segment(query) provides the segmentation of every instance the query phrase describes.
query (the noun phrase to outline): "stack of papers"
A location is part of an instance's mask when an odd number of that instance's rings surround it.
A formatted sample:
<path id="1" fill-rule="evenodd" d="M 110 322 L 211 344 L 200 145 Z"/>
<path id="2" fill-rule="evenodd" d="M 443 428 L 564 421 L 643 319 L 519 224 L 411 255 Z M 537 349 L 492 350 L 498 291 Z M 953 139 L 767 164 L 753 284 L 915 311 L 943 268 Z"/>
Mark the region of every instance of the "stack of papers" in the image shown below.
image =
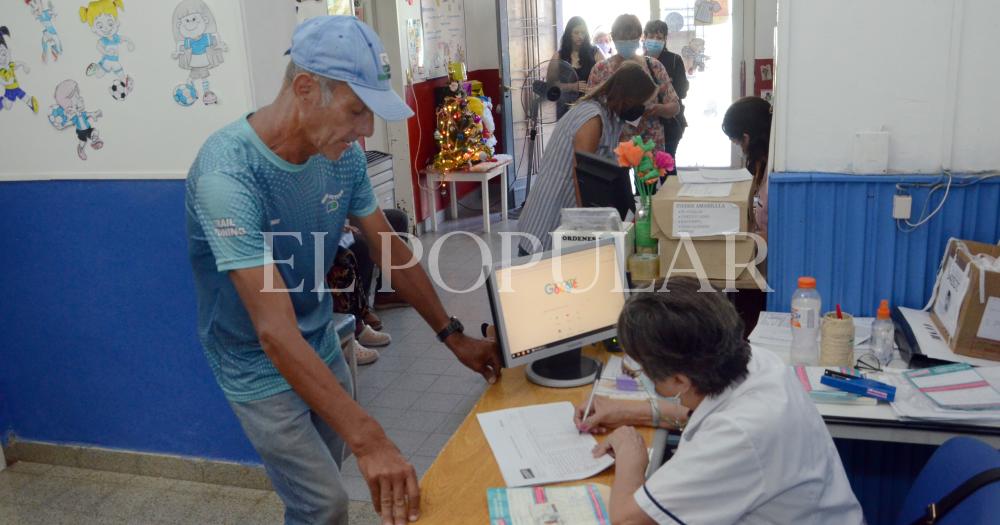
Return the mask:
<path id="1" fill-rule="evenodd" d="M 589 484 L 580 486 L 562 487 L 513 488 L 489 488 L 487 495 L 491 525 L 537 525 L 541 524 L 606 525 L 610 523 L 610 518 L 599 485 Z M 600 486 L 605 488 L 607 493 L 611 490 L 605 486 Z"/>
<path id="2" fill-rule="evenodd" d="M 709 169 L 703 168 L 695 171 L 683 170 L 678 171 L 679 181 L 683 184 L 700 184 L 723 183 L 732 183 L 736 182 L 749 181 L 753 179 L 752 175 L 746 168 L 732 169 Z"/>
<path id="3" fill-rule="evenodd" d="M 477 417 L 508 487 L 537 485 L 583 479 L 596 475 L 614 463 L 614 459 L 607 455 L 594 459 L 592 452 L 597 443 L 592 434 L 580 433 L 573 421 L 575 407 L 567 401 L 480 413 Z"/>
<path id="4" fill-rule="evenodd" d="M 931 421 L 953 421 L 974 424 L 984 424 L 994 426 L 1000 426 L 1000 410 L 969 410 L 944 408 L 918 389 L 910 380 L 905 377 L 905 371 L 898 371 L 888 370 L 880 374 L 879 380 L 889 383 L 897 388 L 895 400 L 890 404 L 894 412 L 902 419 L 924 420 Z M 994 388 L 1000 387 L 1000 367 L 978 368 L 977 370 L 981 377 Z"/>
<path id="5" fill-rule="evenodd" d="M 764 347 L 785 350 L 789 350 L 792 342 L 791 323 L 791 314 L 779 312 L 761 312 L 757 325 L 749 336 L 750 343 Z M 855 347 L 866 343 L 871 336 L 871 325 L 875 318 L 868 317 L 854 317 L 855 331 Z"/>
<path id="6" fill-rule="evenodd" d="M 1000 392 L 986 381 L 978 371 L 969 364 L 959 363 L 903 372 L 904 376 L 909 382 L 938 406 L 945 409 L 966 410 L 1000 410 Z"/>

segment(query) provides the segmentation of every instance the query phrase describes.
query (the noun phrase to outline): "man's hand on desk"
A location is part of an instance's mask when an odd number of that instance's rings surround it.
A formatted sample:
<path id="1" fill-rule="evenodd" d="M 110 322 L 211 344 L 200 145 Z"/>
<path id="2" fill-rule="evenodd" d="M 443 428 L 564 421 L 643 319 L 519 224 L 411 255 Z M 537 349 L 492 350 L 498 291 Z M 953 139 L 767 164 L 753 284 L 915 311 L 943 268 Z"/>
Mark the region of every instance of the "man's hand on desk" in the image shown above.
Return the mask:
<path id="1" fill-rule="evenodd" d="M 649 461 L 646 445 L 642 436 L 632 426 L 623 426 L 613 432 L 602 442 L 596 445 L 593 451 L 594 458 L 608 454 L 615 458 L 616 470 L 616 476 L 623 472 L 632 473 L 644 473 Z"/>
<path id="2" fill-rule="evenodd" d="M 462 364 L 479 373 L 491 384 L 495 383 L 499 379 L 501 366 L 499 356 L 499 345 L 494 339 L 475 339 L 467 336 L 460 332 L 456 332 L 448 337 L 445 342 Z"/>
<path id="3" fill-rule="evenodd" d="M 384 525 L 402 525 L 419 518 L 420 496 L 415 470 L 405 459 L 396 447 L 383 433 L 380 438 L 375 439 L 362 449 L 354 451 L 358 459 L 358 466 L 369 487 L 375 511 L 380 514 Z"/>

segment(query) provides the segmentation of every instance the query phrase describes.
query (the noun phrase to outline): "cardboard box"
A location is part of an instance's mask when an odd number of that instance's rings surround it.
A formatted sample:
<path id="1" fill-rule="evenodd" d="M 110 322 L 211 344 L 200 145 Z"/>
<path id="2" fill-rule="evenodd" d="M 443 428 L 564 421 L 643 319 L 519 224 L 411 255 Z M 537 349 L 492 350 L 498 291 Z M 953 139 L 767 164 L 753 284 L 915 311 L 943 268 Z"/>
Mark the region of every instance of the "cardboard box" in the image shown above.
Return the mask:
<path id="1" fill-rule="evenodd" d="M 621 223 L 625 236 L 620 236 L 621 232 L 563 229 L 561 226 L 551 233 L 554 247 L 558 244 L 565 248 L 582 244 L 594 244 L 597 240 L 619 234 L 616 240 L 616 249 L 618 253 L 619 263 L 624 270 L 627 266 L 627 259 L 635 250 L 635 235 L 633 223 Z"/>
<path id="2" fill-rule="evenodd" d="M 679 195 L 684 188 L 677 177 L 669 177 L 652 199 L 653 221 L 650 232 L 659 242 L 661 276 L 668 278 L 672 264 L 674 275 L 697 275 L 691 272 L 676 271 L 693 269 L 692 250 L 709 278 L 714 280 L 735 279 L 746 286 L 754 288 L 751 268 L 746 266 L 754 259 L 756 252 L 756 242 L 745 233 L 748 229 L 751 181 L 732 183 L 728 195 L 720 197 Z M 735 268 L 742 264 L 743 269 Z"/>
<path id="3" fill-rule="evenodd" d="M 1000 259 L 1000 246 L 951 238 L 935 284 L 934 300 L 931 310 L 931 317 L 940 332 L 947 340 L 948 345 L 956 354 L 985 359 L 1000 361 L 1000 272 L 983 264 L 980 255 L 986 255 L 986 261 Z"/>

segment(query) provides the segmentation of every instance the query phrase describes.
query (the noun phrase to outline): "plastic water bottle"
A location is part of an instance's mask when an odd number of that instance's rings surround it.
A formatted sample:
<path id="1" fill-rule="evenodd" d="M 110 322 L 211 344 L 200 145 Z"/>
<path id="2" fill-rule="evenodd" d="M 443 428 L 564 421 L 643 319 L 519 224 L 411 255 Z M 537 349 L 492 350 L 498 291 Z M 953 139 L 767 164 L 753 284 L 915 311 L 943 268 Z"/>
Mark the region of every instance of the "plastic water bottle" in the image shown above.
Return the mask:
<path id="1" fill-rule="evenodd" d="M 818 342 L 822 307 L 822 300 L 816 288 L 816 278 L 803 276 L 798 279 L 798 288 L 793 295 L 791 301 L 791 328 L 792 332 L 791 359 L 792 364 L 815 366 L 819 363 L 819 346 Z"/>
<path id="2" fill-rule="evenodd" d="M 889 305 L 887 300 L 881 300 L 877 313 L 876 319 L 872 324 L 872 350 L 875 357 L 883 368 L 892 360 L 894 347 L 894 325 L 890 318 L 890 314 Z"/>

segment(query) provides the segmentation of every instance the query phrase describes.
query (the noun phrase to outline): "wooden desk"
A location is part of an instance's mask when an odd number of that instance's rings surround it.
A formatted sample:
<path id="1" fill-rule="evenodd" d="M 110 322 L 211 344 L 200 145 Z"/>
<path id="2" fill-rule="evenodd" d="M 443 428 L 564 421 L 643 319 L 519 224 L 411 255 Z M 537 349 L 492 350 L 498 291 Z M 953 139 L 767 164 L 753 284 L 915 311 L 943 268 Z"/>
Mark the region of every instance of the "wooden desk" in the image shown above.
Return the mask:
<path id="1" fill-rule="evenodd" d="M 490 233 L 489 179 L 499 176 L 501 185 L 501 221 L 506 224 L 508 220 L 508 206 L 507 202 L 508 184 L 508 167 L 512 162 L 508 156 L 497 155 L 497 162 L 490 162 L 476 165 L 468 170 L 456 170 L 446 173 L 442 173 L 430 168 L 426 171 L 429 193 L 428 197 L 432 224 L 432 231 L 438 231 L 436 188 L 440 182 L 449 182 L 450 207 L 452 219 L 457 218 L 458 213 L 457 208 L 456 182 L 479 182 L 481 186 L 483 218 L 483 228 L 485 233 Z"/>
<path id="2" fill-rule="evenodd" d="M 565 401 L 576 403 L 586 399 L 590 392 L 590 386 L 567 389 L 544 388 L 529 382 L 522 367 L 505 369 L 501 380 L 487 389 L 421 480 L 421 517 L 419 524 L 484 524 L 489 522 L 486 495 L 487 488 L 505 486 L 501 473 L 476 417 L 476 413 L 529 405 Z M 589 479 L 558 484 L 571 485 L 589 482 L 612 485 L 614 466 Z M 595 347 L 584 348 L 584 354 L 606 361 L 608 353 Z M 652 443 L 654 431 L 648 428 L 639 429 L 649 447 Z"/>

